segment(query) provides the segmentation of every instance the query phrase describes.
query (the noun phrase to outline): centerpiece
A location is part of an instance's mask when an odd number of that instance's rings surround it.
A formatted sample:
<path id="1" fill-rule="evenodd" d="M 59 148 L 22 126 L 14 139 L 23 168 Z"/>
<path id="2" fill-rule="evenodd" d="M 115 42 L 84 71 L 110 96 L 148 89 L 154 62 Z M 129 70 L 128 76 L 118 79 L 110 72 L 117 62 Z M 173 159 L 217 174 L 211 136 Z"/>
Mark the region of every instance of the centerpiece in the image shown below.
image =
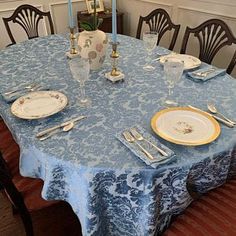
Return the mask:
<path id="1" fill-rule="evenodd" d="M 94 0 L 93 8 L 93 12 L 90 17 L 88 21 L 84 21 L 80 22 L 80 27 L 85 30 L 79 33 L 78 40 L 78 52 L 82 58 L 88 58 L 90 62 L 90 66 L 91 70 L 96 70 L 100 69 L 105 59 L 107 46 L 108 44 L 108 39 L 106 34 L 102 31 L 98 29 L 99 25 L 102 23 L 102 19 L 99 18 L 97 14 L 96 7 L 96 0 Z"/>

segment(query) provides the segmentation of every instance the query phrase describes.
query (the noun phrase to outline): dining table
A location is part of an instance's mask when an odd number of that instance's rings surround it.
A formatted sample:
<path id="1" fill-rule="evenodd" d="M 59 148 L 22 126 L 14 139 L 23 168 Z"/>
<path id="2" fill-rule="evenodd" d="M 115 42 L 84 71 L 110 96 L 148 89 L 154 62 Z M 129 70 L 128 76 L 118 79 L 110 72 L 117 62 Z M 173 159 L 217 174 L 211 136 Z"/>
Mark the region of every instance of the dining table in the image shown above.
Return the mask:
<path id="1" fill-rule="evenodd" d="M 58 91 L 66 95 L 68 102 L 67 106 L 58 113 L 44 118 L 34 119 L 22 119 L 12 114 L 11 109 L 11 103 L 0 97 L 0 115 L 7 125 L 20 148 L 20 174 L 24 176 L 43 179 L 44 183 L 42 191 L 42 197 L 47 200 L 63 200 L 69 203 L 80 220 L 83 235 L 110 236 L 124 235 L 129 236 L 160 235 L 171 222 L 172 217 L 183 212 L 194 199 L 192 192 L 202 194 L 221 185 L 236 174 L 236 129 L 220 124 L 221 132 L 217 139 L 205 145 L 192 146 L 176 144 L 160 137 L 154 132 L 151 126 L 151 119 L 159 111 L 164 109 L 162 102 L 167 96 L 168 90 L 165 80 L 163 66 L 158 59 L 153 61 L 155 68 L 152 72 L 143 69 L 147 55 L 143 41 L 129 36 L 118 35 L 118 68 L 124 75 L 124 80 L 114 83 L 105 78 L 105 74 L 111 70 L 111 46 L 108 47 L 105 61 L 102 68 L 95 71 L 91 71 L 89 80 L 85 82 L 85 94 L 90 97 L 92 102 L 90 107 L 81 107 L 78 102 L 80 85 L 72 76 L 66 54 L 70 47 L 68 35 L 55 34 L 29 40 L 12 46 L 0 51 L 0 91 L 1 95 L 12 89 L 32 83 L 40 84 L 47 91 Z M 176 84 L 173 90 L 173 96 L 179 107 L 185 107 L 191 105 L 206 111 L 208 102 L 213 101 L 221 112 L 232 118 L 236 118 L 236 80 L 231 76 L 225 73 L 203 82 L 197 82 L 190 79 L 186 69 L 180 81 Z M 174 153 L 174 157 L 168 162 L 160 162 L 154 167 L 146 163 L 141 159 L 121 140 L 122 132 L 134 126 L 139 127 L 153 139 L 165 146 Z M 74 125 L 70 131 L 58 133 L 43 141 L 37 139 L 36 134 L 43 130 L 82 115 L 87 117 Z M 158 46 L 153 51 L 152 57 L 168 53 L 168 49 Z M 202 62 L 199 68 L 206 68 L 210 66 Z M 111 35 L 107 34 L 110 41 Z"/>

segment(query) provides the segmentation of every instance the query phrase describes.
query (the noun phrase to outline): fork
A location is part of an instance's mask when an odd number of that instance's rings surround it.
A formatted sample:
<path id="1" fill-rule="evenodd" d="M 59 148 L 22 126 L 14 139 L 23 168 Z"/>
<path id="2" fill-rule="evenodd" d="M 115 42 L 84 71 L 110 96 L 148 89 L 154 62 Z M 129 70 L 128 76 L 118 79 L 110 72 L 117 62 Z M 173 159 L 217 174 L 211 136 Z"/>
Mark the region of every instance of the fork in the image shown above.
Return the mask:
<path id="1" fill-rule="evenodd" d="M 136 144 L 139 148 L 149 159 L 153 160 L 154 158 L 150 153 L 137 142 L 136 141 L 134 137 L 133 137 L 129 131 L 124 131 L 123 134 L 124 137 L 127 142 Z"/>
<path id="2" fill-rule="evenodd" d="M 142 136 L 137 130 L 138 129 L 132 128 L 131 127 L 130 131 L 132 135 L 133 135 L 135 139 L 141 141 L 145 141 L 158 151 L 160 154 L 166 157 L 168 157 L 168 155 L 165 151 L 158 147 L 150 141 Z M 165 159 L 164 157 L 163 159 Z"/>

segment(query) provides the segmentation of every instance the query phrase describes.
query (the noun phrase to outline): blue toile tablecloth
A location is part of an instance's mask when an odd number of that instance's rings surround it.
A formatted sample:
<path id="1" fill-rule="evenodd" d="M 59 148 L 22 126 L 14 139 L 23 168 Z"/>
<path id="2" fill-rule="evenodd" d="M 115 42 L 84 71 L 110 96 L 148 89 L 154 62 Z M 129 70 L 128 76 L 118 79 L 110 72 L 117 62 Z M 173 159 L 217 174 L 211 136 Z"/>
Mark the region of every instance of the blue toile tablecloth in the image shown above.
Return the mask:
<path id="1" fill-rule="evenodd" d="M 53 35 L 27 41 L 10 47 L 0 52 L 0 94 L 18 85 L 35 82 L 62 92 L 67 95 L 69 102 L 68 106 L 61 112 L 48 118 L 36 120 L 22 120 L 10 114 L 10 105 L 0 97 L 0 114 L 6 122 L 20 147 L 21 152 L 20 163 L 20 171 L 22 175 L 44 179 L 42 195 L 45 199 L 61 199 L 70 203 L 81 222 L 84 235 L 111 236 L 125 235 L 129 236 L 154 235 L 160 233 L 168 224 L 172 216 L 181 212 L 189 205 L 192 199 L 189 193 L 189 186 L 195 191 L 203 193 L 222 184 L 236 172 L 236 130 L 222 125 L 221 134 L 217 140 L 207 145 L 196 147 L 188 147 L 169 143 L 157 137 L 150 128 L 150 120 L 154 114 L 162 108 L 161 103 L 167 94 L 167 87 L 164 79 L 162 66 L 156 61 L 156 69 L 152 72 L 146 72 L 142 68 L 146 54 L 142 41 L 134 38 L 119 35 L 118 39 L 120 43 L 118 50 L 120 54 L 119 67 L 125 75 L 125 79 L 123 83 L 112 84 L 103 77 L 111 68 L 109 55 L 112 50 L 108 50 L 104 66 L 101 70 L 91 72 L 90 81 L 86 82 L 86 94 L 92 98 L 92 106 L 88 108 L 80 108 L 77 102 L 79 94 L 79 83 L 72 79 L 65 53 L 70 48 L 68 39 L 60 35 Z M 205 109 L 207 101 L 214 101 L 222 112 L 233 118 L 236 118 L 236 80 L 226 74 L 202 83 L 197 83 L 186 78 L 186 71 L 182 79 L 174 89 L 174 98 L 182 105 L 192 105 Z M 136 123 L 176 153 L 176 160 L 156 168 L 147 165 L 116 138 L 116 134 L 122 131 L 126 127 L 131 127 Z M 42 142 L 35 137 L 36 133 L 46 128 L 60 123 L 70 118 L 79 115 L 87 115 L 87 119 L 80 122 L 70 132 L 59 134 Z M 158 47 L 154 50 L 154 55 L 168 52 L 165 48 Z M 208 67 L 204 63 L 201 68 Z"/>

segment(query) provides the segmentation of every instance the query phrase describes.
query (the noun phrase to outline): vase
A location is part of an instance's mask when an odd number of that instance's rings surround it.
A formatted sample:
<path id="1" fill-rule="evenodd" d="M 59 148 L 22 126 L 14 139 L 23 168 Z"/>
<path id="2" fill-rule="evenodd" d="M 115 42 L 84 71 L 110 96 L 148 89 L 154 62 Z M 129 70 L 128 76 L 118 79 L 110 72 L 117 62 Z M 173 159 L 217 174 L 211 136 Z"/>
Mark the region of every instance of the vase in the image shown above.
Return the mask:
<path id="1" fill-rule="evenodd" d="M 107 46 L 108 46 L 108 38 L 106 34 L 102 31 L 100 30 L 90 31 L 86 31 L 86 30 L 80 33 L 79 32 L 78 41 L 78 52 L 82 58 L 88 58 L 90 62 L 90 66 L 91 70 L 96 70 L 100 69 L 105 59 Z"/>

